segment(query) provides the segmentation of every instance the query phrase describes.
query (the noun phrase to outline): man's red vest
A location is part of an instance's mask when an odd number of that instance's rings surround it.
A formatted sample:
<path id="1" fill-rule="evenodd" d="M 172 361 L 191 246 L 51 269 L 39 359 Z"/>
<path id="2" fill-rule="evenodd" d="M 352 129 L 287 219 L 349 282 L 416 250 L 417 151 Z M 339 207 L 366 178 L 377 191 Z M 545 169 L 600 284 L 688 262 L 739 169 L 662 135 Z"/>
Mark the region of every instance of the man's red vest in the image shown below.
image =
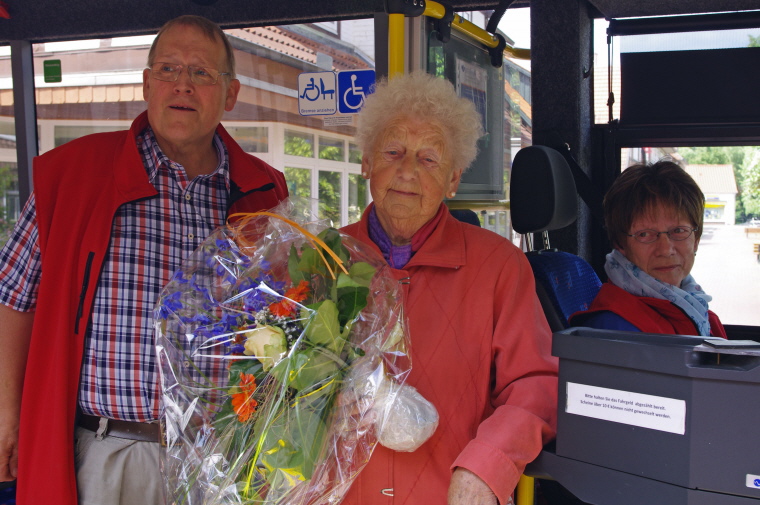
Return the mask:
<path id="1" fill-rule="evenodd" d="M 133 123 L 130 130 L 90 135 L 70 142 L 36 158 L 34 162 L 34 180 L 42 271 L 23 392 L 19 440 L 19 469 L 17 485 L 17 504 L 22 505 L 77 505 L 73 439 L 79 380 L 85 334 L 92 308 L 96 285 L 109 244 L 112 220 L 117 208 L 127 202 L 154 197 L 158 193 L 150 183 L 135 138 L 148 124 L 147 113 L 143 113 Z M 284 175 L 262 161 L 245 153 L 220 125 L 217 129 L 229 152 L 230 168 L 230 212 L 267 210 L 288 196 Z"/>
<path id="2" fill-rule="evenodd" d="M 642 332 L 650 333 L 688 335 L 699 335 L 696 325 L 682 310 L 669 301 L 650 297 L 641 297 L 633 295 L 611 283 L 607 281 L 600 289 L 589 310 L 575 313 L 570 318 L 570 324 L 574 326 L 583 326 L 584 319 L 589 315 L 603 311 L 608 311 L 616 314 L 635 326 Z M 713 336 L 726 338 L 725 330 L 718 317 L 712 311 L 708 311 L 708 318 Z"/>

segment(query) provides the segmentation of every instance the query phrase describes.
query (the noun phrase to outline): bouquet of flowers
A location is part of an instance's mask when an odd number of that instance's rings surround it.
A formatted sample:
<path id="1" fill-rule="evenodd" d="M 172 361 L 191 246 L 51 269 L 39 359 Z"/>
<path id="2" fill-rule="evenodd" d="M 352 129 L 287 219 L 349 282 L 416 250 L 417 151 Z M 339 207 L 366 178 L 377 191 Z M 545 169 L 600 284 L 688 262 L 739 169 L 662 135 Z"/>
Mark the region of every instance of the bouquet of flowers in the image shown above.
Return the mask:
<path id="1" fill-rule="evenodd" d="M 431 405 L 404 383 L 411 366 L 401 306 L 401 289 L 384 262 L 363 244 L 312 219 L 290 200 L 271 212 L 248 215 L 214 232 L 184 264 L 161 293 L 155 312 L 158 355 L 161 375 L 162 409 L 166 447 L 162 463 L 168 502 L 180 505 L 253 504 L 338 504 L 384 434 L 398 450 L 412 450 L 434 431 L 438 417 Z M 402 440 L 417 429 L 416 441 Z"/>

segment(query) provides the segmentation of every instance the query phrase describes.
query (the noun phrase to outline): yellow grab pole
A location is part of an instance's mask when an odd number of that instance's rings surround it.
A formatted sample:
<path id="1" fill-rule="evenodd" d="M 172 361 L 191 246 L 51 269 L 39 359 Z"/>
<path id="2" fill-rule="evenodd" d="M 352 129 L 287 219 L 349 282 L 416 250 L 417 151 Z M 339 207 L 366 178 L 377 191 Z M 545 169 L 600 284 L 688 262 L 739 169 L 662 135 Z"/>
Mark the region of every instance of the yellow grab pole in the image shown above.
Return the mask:
<path id="1" fill-rule="evenodd" d="M 523 474 L 519 480 L 516 492 L 517 496 L 517 501 L 516 505 L 534 505 L 534 499 L 535 490 L 533 477 L 529 477 Z"/>
<path id="2" fill-rule="evenodd" d="M 389 25 L 388 42 L 389 46 L 388 63 L 389 80 L 399 75 L 403 75 L 405 68 L 405 54 L 404 49 L 405 43 L 404 24 L 405 14 L 399 14 L 391 13 L 388 20 Z"/>
<path id="3" fill-rule="evenodd" d="M 467 20 L 454 13 L 454 18 L 452 22 L 452 28 L 467 35 L 476 41 L 488 47 L 493 48 L 498 46 L 499 41 L 495 36 Z M 431 0 L 426 0 L 424 15 L 438 19 L 442 19 L 446 13 L 445 8 L 442 4 Z M 517 48 L 506 46 L 504 52 L 515 58 L 530 60 L 530 49 Z"/>

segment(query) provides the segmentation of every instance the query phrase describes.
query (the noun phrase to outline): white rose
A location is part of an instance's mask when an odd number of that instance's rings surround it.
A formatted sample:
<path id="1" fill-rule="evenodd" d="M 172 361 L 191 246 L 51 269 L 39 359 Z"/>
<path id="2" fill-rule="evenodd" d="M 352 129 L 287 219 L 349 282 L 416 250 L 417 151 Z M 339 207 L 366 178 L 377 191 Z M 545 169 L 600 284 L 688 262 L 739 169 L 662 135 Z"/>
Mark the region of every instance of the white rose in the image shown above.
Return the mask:
<path id="1" fill-rule="evenodd" d="M 287 343 L 285 335 L 282 329 L 272 326 L 261 326 L 244 333 L 246 340 L 244 344 L 245 349 L 244 354 L 250 356 L 255 356 L 262 363 L 264 371 L 268 371 L 271 367 L 282 359 L 287 350 Z"/>

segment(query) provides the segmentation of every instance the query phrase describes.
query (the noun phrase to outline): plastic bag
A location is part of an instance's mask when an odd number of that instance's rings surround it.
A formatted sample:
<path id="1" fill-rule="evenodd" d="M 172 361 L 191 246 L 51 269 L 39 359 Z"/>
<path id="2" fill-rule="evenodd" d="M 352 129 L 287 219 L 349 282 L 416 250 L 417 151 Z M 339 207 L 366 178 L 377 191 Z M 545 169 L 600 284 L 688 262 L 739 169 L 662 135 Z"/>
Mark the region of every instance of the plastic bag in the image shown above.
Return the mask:
<path id="1" fill-rule="evenodd" d="M 383 426 L 412 421 L 394 418 L 395 396 L 388 393 L 401 387 L 410 371 L 409 344 L 402 315 L 400 287 L 384 262 L 360 242 L 316 221 L 303 209 L 311 203 L 287 201 L 269 214 L 253 214 L 214 232 L 184 264 L 162 292 L 155 313 L 162 396 L 162 420 L 167 444 L 161 460 L 168 503 L 193 505 L 290 503 L 295 504 L 339 503 L 373 451 L 379 430 L 367 422 L 381 404 Z M 364 388 L 362 403 L 340 401 L 357 388 L 352 378 L 371 374 L 383 388 Z"/>
<path id="2" fill-rule="evenodd" d="M 427 400 L 413 387 L 407 384 L 393 385 L 390 381 L 386 381 L 386 387 L 380 391 L 375 401 L 373 409 L 376 413 L 376 425 L 378 429 L 378 443 L 394 451 L 412 452 L 430 438 L 437 428 L 439 419 L 437 411 L 433 405 Z"/>

